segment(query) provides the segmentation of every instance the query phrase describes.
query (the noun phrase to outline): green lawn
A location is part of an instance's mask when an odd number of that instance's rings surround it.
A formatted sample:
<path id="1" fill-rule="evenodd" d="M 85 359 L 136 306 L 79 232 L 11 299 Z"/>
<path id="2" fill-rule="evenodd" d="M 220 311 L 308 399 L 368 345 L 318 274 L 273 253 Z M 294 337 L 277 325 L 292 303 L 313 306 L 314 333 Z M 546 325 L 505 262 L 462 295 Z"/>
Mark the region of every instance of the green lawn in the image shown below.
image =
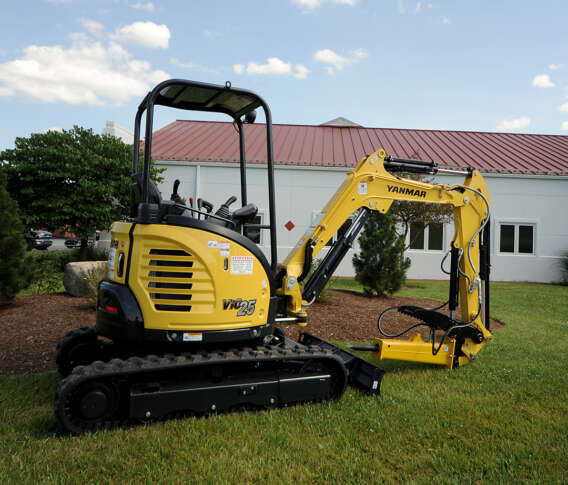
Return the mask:
<path id="1" fill-rule="evenodd" d="M 479 355 L 476 363 L 451 372 L 441 368 L 392 362 L 380 363 L 387 370 L 380 397 L 369 397 L 349 388 L 340 402 L 296 407 L 267 412 L 235 414 L 160 423 L 124 431 L 103 432 L 79 437 L 57 436 L 51 409 L 57 380 L 55 373 L 13 377 L 0 376 L 0 471 L 2 483 L 44 483 L 51 482 L 96 483 L 144 482 L 233 484 L 258 483 L 362 483 L 568 483 L 568 287 L 550 285 L 494 283 L 492 287 L 492 316 L 505 324 Z M 400 295 L 443 299 L 447 291 L 445 282 L 410 282 Z M 336 286 L 353 287 L 353 283 L 342 279 Z"/>

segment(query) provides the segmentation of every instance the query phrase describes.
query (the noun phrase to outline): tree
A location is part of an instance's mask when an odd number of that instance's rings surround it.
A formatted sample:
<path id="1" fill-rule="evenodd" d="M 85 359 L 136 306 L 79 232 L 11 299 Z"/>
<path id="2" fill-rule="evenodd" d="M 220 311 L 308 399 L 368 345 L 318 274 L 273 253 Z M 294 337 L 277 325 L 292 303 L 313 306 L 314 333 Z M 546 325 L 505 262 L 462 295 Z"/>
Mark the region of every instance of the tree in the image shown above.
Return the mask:
<path id="1" fill-rule="evenodd" d="M 403 256 L 404 246 L 404 236 L 397 233 L 394 220 L 390 215 L 371 212 L 367 220 L 359 240 L 360 254 L 355 254 L 352 261 L 356 272 L 356 280 L 363 285 L 365 293 L 369 295 L 385 296 L 399 290 L 405 281 L 407 270 L 411 261 Z"/>
<path id="2" fill-rule="evenodd" d="M 6 177 L 0 170 L 0 305 L 8 304 L 12 302 L 18 292 L 29 284 L 29 264 L 24 235 L 24 227 L 20 218 L 17 204 L 10 196 L 6 188 Z"/>
<path id="3" fill-rule="evenodd" d="M 423 225 L 448 223 L 452 221 L 453 208 L 447 205 L 431 203 L 397 200 L 392 203 L 389 212 L 395 222 L 402 230 L 402 235 L 405 241 L 412 223 L 419 223 Z M 424 176 L 413 174 L 407 174 L 403 177 L 432 184 L 432 180 Z M 408 250 L 408 247 L 403 248 Z"/>
<path id="4" fill-rule="evenodd" d="M 128 215 L 130 194 L 132 147 L 111 136 L 94 134 L 92 130 L 74 126 L 72 130 L 55 131 L 39 134 L 33 134 L 28 138 L 16 138 L 14 149 L 5 150 L 0 156 L 4 163 L 3 169 L 7 172 L 11 194 L 19 203 L 26 226 L 33 228 L 45 227 L 51 230 L 68 228 L 81 239 L 81 259 L 86 258 L 88 235 L 99 229 L 108 229 L 112 222 Z M 156 180 L 159 171 L 153 168 L 152 175 Z"/>

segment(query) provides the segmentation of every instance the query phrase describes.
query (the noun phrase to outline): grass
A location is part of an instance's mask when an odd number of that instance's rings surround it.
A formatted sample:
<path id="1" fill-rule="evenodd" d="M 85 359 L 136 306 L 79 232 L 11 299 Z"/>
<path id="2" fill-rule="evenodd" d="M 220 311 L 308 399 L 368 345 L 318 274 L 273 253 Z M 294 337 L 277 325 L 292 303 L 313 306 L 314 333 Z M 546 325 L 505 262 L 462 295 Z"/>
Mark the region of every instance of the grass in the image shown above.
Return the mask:
<path id="1" fill-rule="evenodd" d="M 369 397 L 349 388 L 340 402 L 295 407 L 266 412 L 237 414 L 159 423 L 137 428 L 73 437 L 57 435 L 51 406 L 58 377 L 53 373 L 0 378 L 0 476 L 2 483 L 110 483 L 133 482 L 236 484 L 257 483 L 363 483 L 566 483 L 568 479 L 568 304 L 568 286 L 496 283 L 492 287 L 492 316 L 506 324 L 480 353 L 475 364 L 452 371 L 415 364 L 381 362 L 387 372 L 380 397 Z M 448 290 L 443 282 L 412 282 L 400 295 L 442 299 Z M 347 289 L 353 282 L 339 280 Z"/>

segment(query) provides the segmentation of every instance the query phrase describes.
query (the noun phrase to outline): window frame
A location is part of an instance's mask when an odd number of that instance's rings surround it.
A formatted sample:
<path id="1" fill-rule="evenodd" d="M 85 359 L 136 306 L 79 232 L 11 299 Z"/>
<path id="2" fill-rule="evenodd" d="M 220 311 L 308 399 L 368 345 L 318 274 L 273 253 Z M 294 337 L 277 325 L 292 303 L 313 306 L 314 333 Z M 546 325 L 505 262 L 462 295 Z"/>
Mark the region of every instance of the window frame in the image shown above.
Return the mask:
<path id="1" fill-rule="evenodd" d="M 424 248 L 410 248 L 410 240 L 411 234 L 410 225 L 408 232 L 406 240 L 406 244 L 408 247 L 408 251 L 418 252 L 441 253 L 445 252 L 447 244 L 446 238 L 447 232 L 448 223 L 441 223 L 442 227 L 442 249 L 429 249 L 429 224 L 424 224 L 423 234 Z"/>
<path id="2" fill-rule="evenodd" d="M 496 221 L 496 225 L 494 245 L 497 254 L 507 256 L 520 256 L 533 257 L 537 255 L 537 241 L 536 232 L 537 234 L 538 221 L 534 220 L 503 219 Z M 519 252 L 519 226 L 530 226 L 533 228 L 532 241 L 532 253 Z M 501 251 L 501 226 L 514 226 L 513 248 L 514 252 L 507 252 Z"/>

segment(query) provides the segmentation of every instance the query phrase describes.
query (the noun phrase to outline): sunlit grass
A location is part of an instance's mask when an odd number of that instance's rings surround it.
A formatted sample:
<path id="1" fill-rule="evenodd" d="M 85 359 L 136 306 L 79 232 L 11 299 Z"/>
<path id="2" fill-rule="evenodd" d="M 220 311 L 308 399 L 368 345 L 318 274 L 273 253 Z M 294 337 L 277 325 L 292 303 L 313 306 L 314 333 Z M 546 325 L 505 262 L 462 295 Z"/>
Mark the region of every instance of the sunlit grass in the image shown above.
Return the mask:
<path id="1" fill-rule="evenodd" d="M 370 397 L 350 388 L 339 402 L 294 407 L 266 412 L 235 414 L 157 423 L 137 428 L 72 437 L 57 435 L 52 409 L 57 378 L 54 373 L 0 378 L 0 476 L 2 483 L 128 483 L 146 482 L 232 484 L 261 483 L 364 483 L 568 483 L 568 356 L 568 286 L 497 283 L 492 285 L 492 316 L 505 324 L 479 355 L 477 363 L 453 371 L 421 365 L 386 361 L 379 364 L 387 370 L 380 397 Z M 445 282 L 413 281 L 398 294 L 415 298 L 445 299 L 447 288 Z M 355 289 L 352 281 L 340 280 L 346 289 Z"/>

